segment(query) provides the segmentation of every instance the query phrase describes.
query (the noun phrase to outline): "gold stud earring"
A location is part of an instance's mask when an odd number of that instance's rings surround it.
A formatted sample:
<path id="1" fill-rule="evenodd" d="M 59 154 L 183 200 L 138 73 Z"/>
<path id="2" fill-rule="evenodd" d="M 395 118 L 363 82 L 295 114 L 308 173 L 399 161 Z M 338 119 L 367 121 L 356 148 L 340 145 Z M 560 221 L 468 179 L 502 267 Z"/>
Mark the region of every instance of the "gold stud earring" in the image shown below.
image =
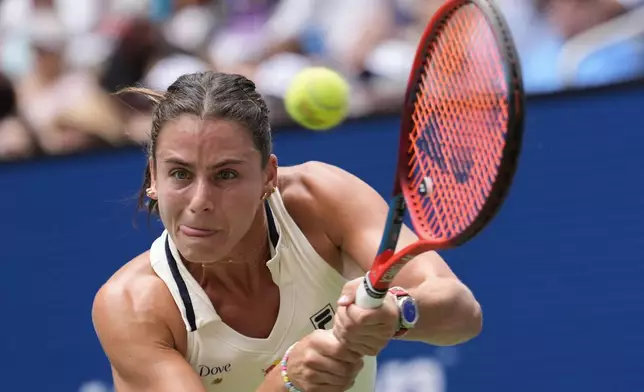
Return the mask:
<path id="1" fill-rule="evenodd" d="M 276 189 L 275 187 L 271 187 L 266 191 L 265 192 L 262 197 L 261 200 L 265 200 L 269 197 L 274 193 Z"/>
<path id="2" fill-rule="evenodd" d="M 147 188 L 146 191 L 146 195 L 151 198 L 156 196 L 156 192 L 151 188 Z"/>

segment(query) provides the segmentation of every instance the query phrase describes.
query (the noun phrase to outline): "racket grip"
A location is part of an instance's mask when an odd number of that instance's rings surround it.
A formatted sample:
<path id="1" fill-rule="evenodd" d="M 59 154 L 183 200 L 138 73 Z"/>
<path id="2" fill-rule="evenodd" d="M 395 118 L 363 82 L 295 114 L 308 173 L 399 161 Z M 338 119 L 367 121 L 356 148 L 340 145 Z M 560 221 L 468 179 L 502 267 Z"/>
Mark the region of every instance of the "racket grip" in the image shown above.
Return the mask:
<path id="1" fill-rule="evenodd" d="M 366 275 L 363 280 L 363 284 L 359 285 L 356 294 L 355 303 L 360 307 L 366 309 L 371 309 L 380 307 L 384 301 L 384 296 L 377 295 L 374 291 L 367 289 L 371 286 Z"/>

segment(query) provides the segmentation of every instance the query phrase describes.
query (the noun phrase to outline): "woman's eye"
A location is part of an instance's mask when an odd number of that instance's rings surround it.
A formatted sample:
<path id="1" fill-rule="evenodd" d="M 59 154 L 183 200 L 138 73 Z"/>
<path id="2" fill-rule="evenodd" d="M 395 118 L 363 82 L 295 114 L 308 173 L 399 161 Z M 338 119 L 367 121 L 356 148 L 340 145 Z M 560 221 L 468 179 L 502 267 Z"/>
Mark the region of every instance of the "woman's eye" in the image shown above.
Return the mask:
<path id="1" fill-rule="evenodd" d="M 218 177 L 225 180 L 233 179 L 237 177 L 237 173 L 231 170 L 225 170 L 218 173 Z"/>
<path id="2" fill-rule="evenodd" d="M 189 178 L 189 175 L 187 171 L 180 169 L 176 169 L 178 170 L 174 170 L 170 173 L 172 177 L 178 180 L 185 180 Z"/>

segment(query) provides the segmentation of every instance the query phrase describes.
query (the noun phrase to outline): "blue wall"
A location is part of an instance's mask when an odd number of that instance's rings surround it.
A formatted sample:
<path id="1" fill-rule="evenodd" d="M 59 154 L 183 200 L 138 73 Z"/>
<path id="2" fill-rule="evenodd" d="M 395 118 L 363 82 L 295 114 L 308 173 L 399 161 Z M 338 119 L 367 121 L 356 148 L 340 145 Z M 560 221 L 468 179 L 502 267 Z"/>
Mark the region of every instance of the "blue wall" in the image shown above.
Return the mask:
<path id="1" fill-rule="evenodd" d="M 482 302 L 485 318 L 484 332 L 476 340 L 461 346 L 441 349 L 409 343 L 392 343 L 382 356 L 381 390 L 434 391 L 591 392 L 644 390 L 644 362 L 639 354 L 644 346 L 644 257 L 640 250 L 644 241 L 644 89 L 630 88 L 587 95 L 571 95 L 530 100 L 524 152 L 514 188 L 504 208 L 488 229 L 466 246 L 443 254 Z M 159 231 L 157 223 L 148 228 L 142 215 L 137 216 L 138 228 L 133 228 L 134 200 L 144 162 L 142 151 L 135 149 L 0 166 L 0 240 L 2 244 L 0 284 L 2 349 L 0 391 L 76 391 L 89 379 L 110 383 L 109 369 L 93 331 L 89 312 L 95 291 L 119 266 L 146 248 Z M 276 135 L 275 146 L 282 166 L 316 158 L 333 163 L 358 174 L 385 196 L 390 190 L 397 135 L 398 118 L 388 117 L 349 123 L 327 134 L 286 130 Z M 400 383 L 424 380 L 426 387 L 404 389 Z M 416 371 L 414 376 L 401 377 L 401 370 Z"/>

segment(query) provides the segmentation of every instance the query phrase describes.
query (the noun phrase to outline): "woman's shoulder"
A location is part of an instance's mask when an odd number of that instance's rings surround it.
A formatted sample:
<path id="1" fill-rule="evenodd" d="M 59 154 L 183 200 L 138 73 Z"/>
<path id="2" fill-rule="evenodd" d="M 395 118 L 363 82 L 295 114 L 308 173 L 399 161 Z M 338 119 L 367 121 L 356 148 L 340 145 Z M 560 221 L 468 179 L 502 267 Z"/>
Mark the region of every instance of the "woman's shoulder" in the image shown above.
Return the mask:
<path id="1" fill-rule="evenodd" d="M 96 328 L 98 323 L 102 324 L 104 330 L 119 330 L 119 324 L 126 319 L 129 328 L 153 328 L 171 332 L 172 341 L 166 342 L 181 352 L 185 352 L 185 329 L 182 318 L 164 281 L 156 275 L 150 264 L 150 252 L 146 251 L 128 262 L 112 275 L 99 289 L 94 299 L 92 310 L 92 317 Z"/>

